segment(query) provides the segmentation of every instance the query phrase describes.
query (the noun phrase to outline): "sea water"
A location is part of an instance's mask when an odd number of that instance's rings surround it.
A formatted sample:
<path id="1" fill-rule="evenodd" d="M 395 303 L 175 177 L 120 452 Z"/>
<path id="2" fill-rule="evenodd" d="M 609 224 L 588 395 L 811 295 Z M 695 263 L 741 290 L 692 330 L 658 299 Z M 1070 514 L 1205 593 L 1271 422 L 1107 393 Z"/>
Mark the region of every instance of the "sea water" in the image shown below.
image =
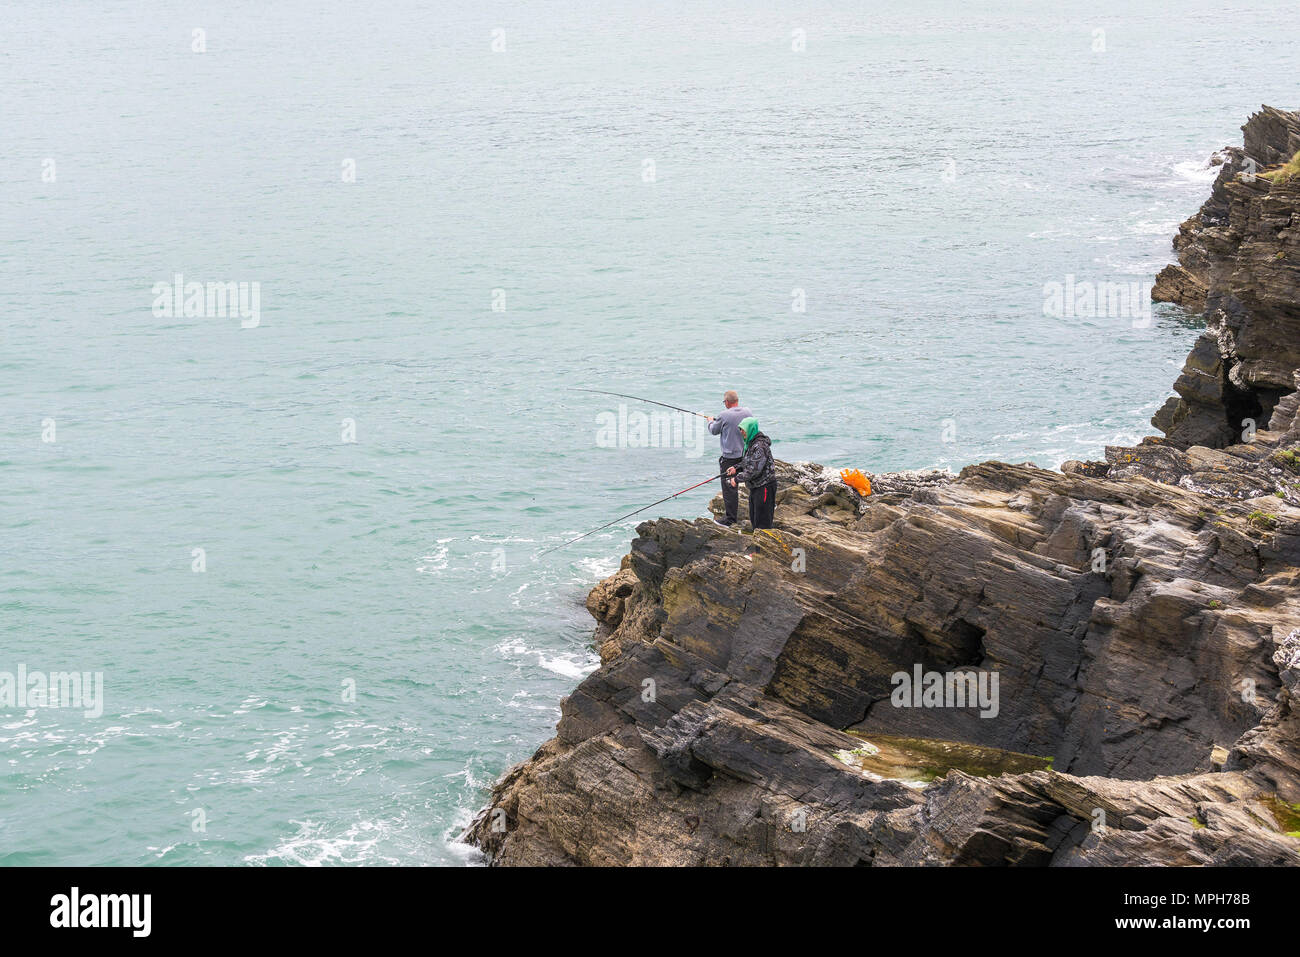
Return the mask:
<path id="1" fill-rule="evenodd" d="M 1140 307 L 1179 223 L 1203 202 L 1215 172 L 1204 163 L 1262 102 L 1295 108 L 1297 9 L 1293 2 L 1081 3 L 579 2 L 314 4 L 239 1 L 217 6 L 81 2 L 5 4 L 0 58 L 0 674 L 101 676 L 101 712 L 60 692 L 0 705 L 0 864 L 460 864 L 476 859 L 457 839 L 494 779 L 552 735 L 560 701 L 597 663 L 583 596 L 626 552 L 636 517 L 545 556 L 543 550 L 712 474 L 717 445 L 680 422 L 641 419 L 654 408 L 575 389 L 620 391 L 716 413 L 723 389 L 737 388 L 782 457 L 874 472 L 1001 459 L 1053 467 L 1147 435 L 1198 328 L 1177 309 Z M 1139 289 L 1136 300 L 1068 311 L 1050 306 L 1064 284 Z M 704 516 L 711 486 L 642 515 Z"/>

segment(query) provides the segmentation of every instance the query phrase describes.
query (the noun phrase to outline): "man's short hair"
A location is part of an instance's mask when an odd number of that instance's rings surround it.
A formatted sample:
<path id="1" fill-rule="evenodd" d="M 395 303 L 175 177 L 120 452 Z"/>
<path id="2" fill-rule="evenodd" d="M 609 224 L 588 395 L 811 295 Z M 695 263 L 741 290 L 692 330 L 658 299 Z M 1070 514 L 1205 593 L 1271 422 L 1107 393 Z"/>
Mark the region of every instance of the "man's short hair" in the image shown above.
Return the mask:
<path id="1" fill-rule="evenodd" d="M 724 393 L 723 400 L 724 398 L 724 404 L 728 404 L 738 403 L 739 399 L 737 392 L 734 390 L 729 390 Z"/>

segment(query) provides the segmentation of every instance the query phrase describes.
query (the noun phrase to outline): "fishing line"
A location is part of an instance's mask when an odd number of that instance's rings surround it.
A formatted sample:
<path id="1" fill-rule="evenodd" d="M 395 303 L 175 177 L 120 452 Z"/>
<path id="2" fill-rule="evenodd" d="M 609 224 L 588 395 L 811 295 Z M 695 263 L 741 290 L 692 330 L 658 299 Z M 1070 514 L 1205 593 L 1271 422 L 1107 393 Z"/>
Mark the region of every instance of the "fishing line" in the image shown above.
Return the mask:
<path id="1" fill-rule="evenodd" d="M 539 553 L 538 557 L 567 546 L 626 519 L 708 483 L 723 477 L 724 472 L 711 476 L 702 481 L 617 518 L 582 535 Z"/>

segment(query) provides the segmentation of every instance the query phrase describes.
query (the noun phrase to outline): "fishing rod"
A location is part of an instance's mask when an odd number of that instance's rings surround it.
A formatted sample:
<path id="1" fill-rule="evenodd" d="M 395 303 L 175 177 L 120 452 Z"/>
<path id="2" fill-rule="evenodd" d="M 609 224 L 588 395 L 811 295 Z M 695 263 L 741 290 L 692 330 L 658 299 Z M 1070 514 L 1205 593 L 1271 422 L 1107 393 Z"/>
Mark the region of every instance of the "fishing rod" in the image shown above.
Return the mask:
<path id="1" fill-rule="evenodd" d="M 582 535 L 539 553 L 538 557 L 567 546 L 615 524 L 660 504 L 722 477 L 726 473 L 720 473 L 666 497 L 613 520 Z"/>
<path id="2" fill-rule="evenodd" d="M 704 418 L 711 418 L 707 414 L 701 413 L 687 409 L 645 398 L 631 395 L 588 389 L 578 388 L 574 390 L 597 394 L 620 397 L 657 405 Z"/>

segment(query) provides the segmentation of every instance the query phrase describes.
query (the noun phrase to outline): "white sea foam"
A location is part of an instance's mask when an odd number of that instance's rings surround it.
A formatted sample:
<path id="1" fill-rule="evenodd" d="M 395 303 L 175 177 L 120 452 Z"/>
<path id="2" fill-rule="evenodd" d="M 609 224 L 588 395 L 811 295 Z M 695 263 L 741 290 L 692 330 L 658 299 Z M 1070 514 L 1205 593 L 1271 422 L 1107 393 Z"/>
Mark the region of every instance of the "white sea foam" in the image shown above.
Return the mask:
<path id="1" fill-rule="evenodd" d="M 422 556 L 417 560 L 421 563 L 416 568 L 416 573 L 435 575 L 447 569 L 449 562 L 449 547 L 440 541 L 435 549 L 429 554 Z"/>
<path id="2" fill-rule="evenodd" d="M 581 558 L 577 563 L 578 567 L 589 573 L 590 578 L 598 580 L 605 578 L 617 571 L 621 560 L 621 555 L 615 556 Z"/>
<path id="3" fill-rule="evenodd" d="M 1172 171 L 1178 179 L 1188 182 L 1199 184 L 1212 183 L 1219 173 L 1219 166 L 1210 166 L 1204 158 L 1197 160 L 1187 160 L 1174 164 Z"/>
<path id="4" fill-rule="evenodd" d="M 499 643 L 494 647 L 496 651 L 503 656 L 512 656 L 521 655 L 527 653 L 527 647 L 521 638 L 514 637 L 510 637 Z"/>
<path id="5" fill-rule="evenodd" d="M 538 652 L 538 663 L 542 668 L 567 678 L 580 679 L 594 671 L 599 665 L 599 659 L 591 655 L 578 656 L 573 654 L 561 653 L 552 657 L 548 657 L 544 654 Z"/>
<path id="6" fill-rule="evenodd" d="M 297 832 L 262 854 L 249 854 L 244 857 L 245 863 L 256 866 L 264 866 L 271 863 L 284 863 L 303 866 L 319 866 L 332 863 L 347 864 L 374 863 L 369 852 L 384 838 L 386 829 L 383 823 L 364 821 L 350 826 L 342 834 L 328 835 L 324 826 L 315 821 L 290 821 L 299 827 Z"/>
<path id="7" fill-rule="evenodd" d="M 486 857 L 479 849 L 463 842 L 461 838 L 472 822 L 477 812 L 462 804 L 455 809 L 450 825 L 443 831 L 442 838 L 445 851 L 458 863 L 468 866 L 487 864 Z"/>

